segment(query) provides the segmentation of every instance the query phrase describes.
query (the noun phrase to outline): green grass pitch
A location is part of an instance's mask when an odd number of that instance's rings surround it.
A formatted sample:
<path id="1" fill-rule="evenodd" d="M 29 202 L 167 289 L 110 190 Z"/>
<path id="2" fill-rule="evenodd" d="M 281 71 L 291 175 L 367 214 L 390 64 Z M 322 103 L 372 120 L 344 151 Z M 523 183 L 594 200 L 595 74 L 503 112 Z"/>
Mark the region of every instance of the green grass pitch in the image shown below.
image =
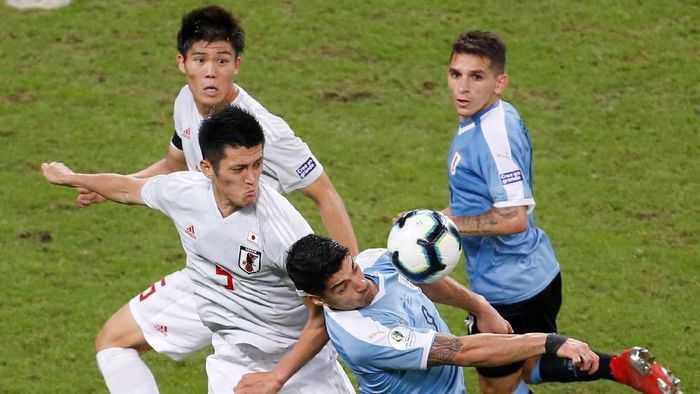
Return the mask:
<path id="1" fill-rule="evenodd" d="M 518 108 L 532 134 L 537 224 L 550 235 L 561 263 L 564 281 L 564 303 L 559 322 L 562 333 L 585 339 L 597 349 L 613 353 L 631 345 L 646 345 L 684 381 L 685 393 L 700 392 L 700 310 L 698 303 L 700 272 L 700 159 L 699 3 L 695 1 L 540 1 L 498 2 L 432 1 L 241 1 L 221 3 L 240 17 L 247 32 L 247 45 L 238 82 L 272 111 L 284 117 L 321 159 L 348 207 L 362 248 L 384 246 L 392 215 L 413 208 L 442 208 L 447 204 L 446 155 L 456 123 L 445 81 L 451 41 L 462 31 L 474 28 L 499 32 L 507 40 L 510 83 L 504 97 Z M 71 190 L 47 185 L 39 173 L 40 162 L 61 160 L 81 172 L 133 172 L 162 157 L 172 133 L 172 102 L 184 81 L 175 64 L 175 36 L 182 14 L 203 2 L 74 0 L 70 6 L 54 10 L 20 10 L 0 5 L 0 393 L 106 393 L 94 360 L 93 339 L 103 322 L 132 296 L 184 263 L 179 241 L 168 219 L 146 208 L 107 204 L 79 210 Z M 156 354 L 146 356 L 164 393 L 205 392 L 204 351 L 180 363 Z M 631 391 L 606 381 L 589 384 L 539 386 L 536 393 L 625 393 Z M 323 229 L 315 210 L 302 196 L 289 196 L 320 233 Z M 463 312 L 441 308 L 454 333 L 462 333 Z M 476 393 L 474 370 L 466 369 L 468 388 Z M 455 277 L 464 281 L 464 268 L 457 268 Z"/>

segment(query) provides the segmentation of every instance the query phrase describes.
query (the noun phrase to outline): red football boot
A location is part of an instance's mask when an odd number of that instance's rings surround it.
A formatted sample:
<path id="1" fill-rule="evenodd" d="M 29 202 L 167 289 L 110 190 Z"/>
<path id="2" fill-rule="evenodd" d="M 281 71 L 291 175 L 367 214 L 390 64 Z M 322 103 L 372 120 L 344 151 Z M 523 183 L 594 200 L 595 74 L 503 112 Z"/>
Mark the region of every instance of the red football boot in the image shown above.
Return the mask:
<path id="1" fill-rule="evenodd" d="M 640 347 L 633 347 L 620 354 L 613 357 L 610 363 L 611 371 L 616 380 L 631 387 L 640 392 L 647 394 L 683 394 L 679 387 L 681 381 L 655 361 L 654 356 L 650 353 L 648 349 Z"/>

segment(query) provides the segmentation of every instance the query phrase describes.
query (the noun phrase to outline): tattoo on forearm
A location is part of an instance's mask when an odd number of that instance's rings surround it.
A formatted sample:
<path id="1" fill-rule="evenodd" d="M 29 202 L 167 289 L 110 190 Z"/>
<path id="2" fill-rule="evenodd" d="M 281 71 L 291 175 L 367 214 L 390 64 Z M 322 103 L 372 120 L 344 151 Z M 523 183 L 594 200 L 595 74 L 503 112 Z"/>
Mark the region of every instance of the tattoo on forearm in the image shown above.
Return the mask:
<path id="1" fill-rule="evenodd" d="M 461 348 L 461 341 L 455 336 L 438 333 L 431 347 L 428 357 L 428 365 L 441 365 L 450 363 L 453 361 L 454 357 Z"/>
<path id="2" fill-rule="evenodd" d="M 503 208 L 494 208 L 478 216 L 469 216 L 459 217 L 459 221 L 458 226 L 462 232 L 471 235 L 487 235 L 491 233 L 492 227 L 509 220 L 517 216 L 520 207 L 505 207 Z"/>

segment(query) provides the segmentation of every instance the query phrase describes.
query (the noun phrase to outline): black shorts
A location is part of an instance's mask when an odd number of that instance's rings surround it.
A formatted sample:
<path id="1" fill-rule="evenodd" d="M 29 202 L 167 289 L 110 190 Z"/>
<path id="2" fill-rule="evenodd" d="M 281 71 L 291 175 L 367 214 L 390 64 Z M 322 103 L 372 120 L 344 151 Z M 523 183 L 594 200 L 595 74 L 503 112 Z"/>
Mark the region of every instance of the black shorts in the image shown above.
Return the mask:
<path id="1" fill-rule="evenodd" d="M 557 331 L 556 319 L 562 303 L 562 287 L 561 276 L 559 273 L 545 289 L 530 299 L 512 304 L 498 305 L 492 305 L 501 315 L 504 319 L 508 320 L 516 334 L 536 332 L 548 333 Z M 499 367 L 477 368 L 478 373 L 486 377 L 500 377 L 509 375 L 520 369 L 525 361 L 515 363 Z M 470 334 L 479 333 L 476 322 L 476 317 L 471 315 Z"/>

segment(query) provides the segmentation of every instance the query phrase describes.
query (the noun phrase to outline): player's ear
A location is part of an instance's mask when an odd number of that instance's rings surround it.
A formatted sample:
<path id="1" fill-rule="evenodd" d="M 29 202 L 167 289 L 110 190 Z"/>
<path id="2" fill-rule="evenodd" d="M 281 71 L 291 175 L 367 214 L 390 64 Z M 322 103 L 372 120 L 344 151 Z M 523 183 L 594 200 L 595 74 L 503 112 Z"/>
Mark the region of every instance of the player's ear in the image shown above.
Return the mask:
<path id="1" fill-rule="evenodd" d="M 315 305 L 320 306 L 324 306 L 325 303 L 323 301 L 320 297 L 313 295 L 308 295 L 309 300 Z"/>
<path id="2" fill-rule="evenodd" d="M 183 55 L 179 54 L 176 56 L 176 60 L 178 65 L 179 70 L 184 74 L 186 73 L 185 66 L 185 59 Z"/>
<path id="3" fill-rule="evenodd" d="M 206 176 L 211 179 L 214 175 L 214 172 L 213 167 L 209 161 L 203 158 L 200 162 L 200 167 L 202 171 L 205 175 Z"/>
<path id="4" fill-rule="evenodd" d="M 497 83 L 495 89 L 495 94 L 500 95 L 505 91 L 509 81 L 508 75 L 504 73 L 505 74 L 500 74 L 497 78 Z"/>
<path id="5" fill-rule="evenodd" d="M 239 71 L 242 64 L 242 58 L 240 57 L 236 57 L 235 62 L 235 70 L 234 75 L 238 74 Z"/>

